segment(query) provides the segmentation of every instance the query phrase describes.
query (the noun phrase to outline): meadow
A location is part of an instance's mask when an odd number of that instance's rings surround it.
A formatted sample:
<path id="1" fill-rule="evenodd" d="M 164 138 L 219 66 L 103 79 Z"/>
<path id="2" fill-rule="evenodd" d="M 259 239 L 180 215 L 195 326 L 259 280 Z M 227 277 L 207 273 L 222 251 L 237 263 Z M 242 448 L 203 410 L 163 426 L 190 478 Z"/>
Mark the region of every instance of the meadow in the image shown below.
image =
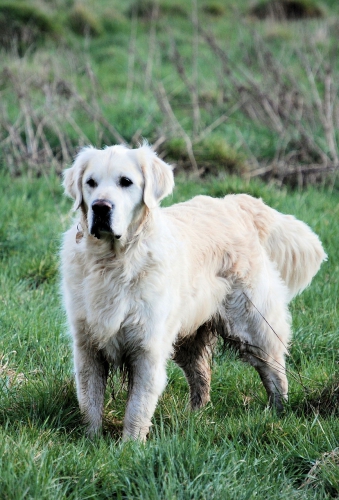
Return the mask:
<path id="1" fill-rule="evenodd" d="M 254 19 L 245 0 L 233 1 L 151 2 L 84 1 L 80 4 L 67 0 L 29 2 L 38 12 L 34 26 L 41 29 L 17 34 L 16 45 L 1 37 L 0 108 L 0 172 L 1 176 L 0 227 L 0 499 L 183 499 L 327 499 L 339 496 L 339 360 L 338 293 L 339 271 L 339 187 L 336 175 L 339 119 L 337 88 L 339 65 L 337 56 L 338 6 L 336 1 L 317 2 L 323 16 L 291 22 Z M 213 361 L 211 403 L 196 413 L 189 412 L 188 386 L 181 371 L 171 361 L 168 366 L 168 385 L 158 405 L 147 444 L 121 442 L 122 424 L 127 395 L 126 382 L 117 374 L 111 374 L 105 401 L 103 435 L 91 441 L 86 437 L 75 395 L 71 349 L 59 289 L 58 255 L 62 232 L 72 223 L 71 203 L 62 193 L 60 172 L 82 144 L 91 143 L 100 146 L 124 140 L 134 147 L 143 136 L 158 144 L 159 155 L 176 164 L 176 188 L 164 206 L 201 194 L 216 196 L 244 192 L 260 198 L 276 209 L 292 214 L 309 224 L 321 239 L 329 257 L 308 289 L 291 303 L 294 334 L 287 363 L 291 395 L 282 416 L 267 408 L 266 394 L 255 370 L 239 360 L 235 352 L 219 347 Z M 201 29 L 212 28 L 213 37 L 196 28 L 196 15 Z M 5 17 L 0 5 L 0 29 Z M 218 40 L 222 53 L 212 44 Z"/>
<path id="2" fill-rule="evenodd" d="M 71 349 L 59 296 L 58 273 L 58 252 L 61 234 L 71 222 L 70 201 L 63 197 L 58 176 L 44 178 L 2 178 L 4 193 L 0 205 L 1 235 L 1 306 L 0 373 L 1 377 L 0 418 L 0 498 L 7 499 L 162 498 L 241 498 L 331 498 L 339 493 L 339 476 L 337 443 L 339 434 L 338 355 L 339 342 L 337 307 L 339 266 L 338 235 L 338 192 L 322 188 L 291 192 L 270 187 L 259 181 L 245 182 L 234 176 L 193 182 L 179 176 L 174 194 L 166 201 L 171 204 L 201 192 L 217 196 L 233 192 L 246 192 L 262 198 L 277 209 L 294 214 L 308 223 L 321 237 L 329 257 L 312 284 L 292 305 L 294 337 L 288 362 L 290 398 L 283 416 L 278 416 L 266 407 L 266 397 L 259 378 L 253 369 L 240 361 L 232 351 L 219 350 L 213 362 L 212 403 L 194 415 L 188 410 L 188 388 L 181 371 L 170 362 L 168 369 L 169 383 L 157 409 L 153 428 L 147 444 L 121 443 L 122 421 L 126 399 L 126 387 L 120 377 L 112 374 L 106 399 L 103 436 L 93 441 L 86 438 L 77 406 L 72 371 Z"/>

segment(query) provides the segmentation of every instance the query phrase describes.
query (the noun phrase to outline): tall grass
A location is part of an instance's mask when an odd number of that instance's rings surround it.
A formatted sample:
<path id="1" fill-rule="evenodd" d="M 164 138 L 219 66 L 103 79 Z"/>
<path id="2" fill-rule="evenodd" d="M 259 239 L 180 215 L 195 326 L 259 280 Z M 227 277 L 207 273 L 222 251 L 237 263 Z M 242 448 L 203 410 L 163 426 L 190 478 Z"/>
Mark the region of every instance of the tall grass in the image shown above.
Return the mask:
<path id="1" fill-rule="evenodd" d="M 32 43 L 24 51 L 5 45 L 1 48 L 0 97 L 0 153 L 6 168 L 16 175 L 28 170 L 39 172 L 48 170 L 60 171 L 63 162 L 69 162 L 76 148 L 88 142 L 98 146 L 123 141 L 135 146 L 144 136 L 157 144 L 159 152 L 177 163 L 179 169 L 192 170 L 199 175 L 223 171 L 277 178 L 282 182 L 301 185 L 307 180 L 313 182 L 338 169 L 339 162 L 337 150 L 339 122 L 337 36 L 337 7 L 329 1 L 320 18 L 295 21 L 259 20 L 251 15 L 251 6 L 244 0 L 235 3 L 229 0 L 222 5 L 211 0 L 202 0 L 190 3 L 160 1 L 102 2 L 97 5 L 91 0 L 75 3 L 71 0 L 44 3 L 33 0 L 35 12 L 54 20 L 59 30 L 57 40 L 50 36 L 44 44 Z"/>

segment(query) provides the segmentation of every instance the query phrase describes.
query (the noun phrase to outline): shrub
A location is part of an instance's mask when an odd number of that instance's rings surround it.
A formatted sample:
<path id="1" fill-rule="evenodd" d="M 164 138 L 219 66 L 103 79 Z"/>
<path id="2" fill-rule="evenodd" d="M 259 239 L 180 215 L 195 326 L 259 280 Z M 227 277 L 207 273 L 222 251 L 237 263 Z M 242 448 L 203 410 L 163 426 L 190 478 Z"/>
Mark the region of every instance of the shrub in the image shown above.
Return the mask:
<path id="1" fill-rule="evenodd" d="M 131 5 L 127 12 L 128 17 L 136 16 L 142 19 L 148 20 L 152 18 L 156 14 L 154 13 L 159 13 L 158 5 L 155 0 L 135 0 Z"/>
<path id="2" fill-rule="evenodd" d="M 83 5 L 79 4 L 76 4 L 71 11 L 69 18 L 69 25 L 73 32 L 77 34 L 82 36 L 86 35 L 90 35 L 94 37 L 102 35 L 103 29 L 101 24 L 97 18 Z"/>
<path id="3" fill-rule="evenodd" d="M 259 3 L 251 9 L 251 14 L 259 18 L 259 19 L 272 18 L 279 20 L 289 19 L 290 20 L 295 20 L 309 18 L 318 18 L 323 16 L 323 10 L 312 0 L 267 0 Z"/>
<path id="4" fill-rule="evenodd" d="M 35 7 L 24 3 L 5 2 L 0 5 L 0 45 L 7 49 L 16 44 L 20 53 L 33 44 L 39 43 L 47 36 L 55 36 L 58 31 L 57 27 L 47 15 Z"/>
<path id="5" fill-rule="evenodd" d="M 204 13 L 205 13 L 212 16 L 221 16 L 225 14 L 225 10 L 224 6 L 218 3 L 211 3 L 213 4 L 205 5 L 204 5 L 202 9 Z"/>
<path id="6" fill-rule="evenodd" d="M 193 146 L 193 153 L 197 163 L 198 167 L 204 174 L 211 173 L 215 174 L 221 171 L 225 171 L 229 173 L 242 173 L 246 171 L 246 164 L 245 157 L 239 153 L 227 143 L 224 138 L 216 136 L 210 136 Z M 190 161 L 186 145 L 184 140 L 180 138 L 176 138 L 170 140 L 165 143 L 164 148 L 168 159 L 177 162 L 179 168 L 184 168 L 190 166 Z"/>

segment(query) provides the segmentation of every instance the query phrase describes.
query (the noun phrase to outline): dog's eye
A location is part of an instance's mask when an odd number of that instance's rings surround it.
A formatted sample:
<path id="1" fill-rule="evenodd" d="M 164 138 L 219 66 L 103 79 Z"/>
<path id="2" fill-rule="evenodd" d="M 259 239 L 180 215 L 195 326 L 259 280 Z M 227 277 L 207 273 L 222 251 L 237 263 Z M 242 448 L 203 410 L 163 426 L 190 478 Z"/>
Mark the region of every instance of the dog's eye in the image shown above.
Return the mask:
<path id="1" fill-rule="evenodd" d="M 121 177 L 119 182 L 120 186 L 125 188 L 128 187 L 134 183 L 128 178 L 126 177 Z"/>
<path id="2" fill-rule="evenodd" d="M 91 178 L 86 181 L 88 182 L 86 182 L 89 187 L 94 188 L 97 186 L 97 182 L 93 179 Z"/>

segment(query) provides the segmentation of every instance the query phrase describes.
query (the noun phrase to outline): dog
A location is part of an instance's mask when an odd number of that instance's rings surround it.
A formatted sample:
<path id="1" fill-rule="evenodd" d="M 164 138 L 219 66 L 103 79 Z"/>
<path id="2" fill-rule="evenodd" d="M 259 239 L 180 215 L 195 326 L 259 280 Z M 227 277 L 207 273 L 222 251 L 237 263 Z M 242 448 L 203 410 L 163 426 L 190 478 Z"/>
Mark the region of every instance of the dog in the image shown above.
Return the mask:
<path id="1" fill-rule="evenodd" d="M 155 154 L 147 143 L 134 150 L 118 144 L 101 150 L 87 146 L 79 152 L 72 166 L 64 172 L 64 190 L 74 201 L 74 210 L 78 210 L 79 217 L 64 236 L 61 253 L 62 293 L 73 343 L 75 373 L 78 402 L 91 437 L 101 431 L 104 397 L 109 368 L 126 367 L 129 379 L 128 400 L 124 419 L 123 438 L 146 439 L 158 400 L 166 385 L 166 363 L 171 357 L 182 368 L 189 385 L 191 407 L 198 410 L 209 401 L 211 376 L 210 361 L 218 336 L 236 346 L 242 358 L 250 363 L 258 372 L 266 390 L 270 405 L 281 411 L 288 393 L 285 363 L 291 333 L 288 303 L 310 283 L 326 256 L 319 239 L 306 224 L 289 215 L 284 215 L 269 207 L 260 200 L 245 194 L 228 195 L 221 199 L 203 196 L 165 208 L 160 207 L 160 201 L 172 192 L 174 185 L 173 169 Z"/>

